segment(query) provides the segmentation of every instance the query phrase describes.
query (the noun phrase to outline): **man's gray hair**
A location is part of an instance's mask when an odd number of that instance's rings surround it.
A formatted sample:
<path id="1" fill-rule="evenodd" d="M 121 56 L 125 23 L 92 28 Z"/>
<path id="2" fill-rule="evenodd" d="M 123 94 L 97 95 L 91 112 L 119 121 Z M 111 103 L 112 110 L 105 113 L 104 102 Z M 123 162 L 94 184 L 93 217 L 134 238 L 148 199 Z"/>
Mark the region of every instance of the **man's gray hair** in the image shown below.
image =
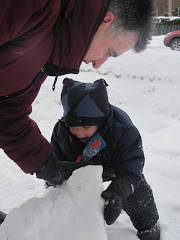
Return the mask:
<path id="1" fill-rule="evenodd" d="M 157 11 L 156 12 L 155 0 L 111 0 L 110 5 L 108 11 L 112 12 L 114 15 L 114 20 L 111 25 L 109 31 L 109 33 L 116 35 L 118 37 L 122 36 L 122 34 L 126 35 L 136 33 L 138 34 L 138 40 L 136 44 L 133 48 L 135 52 L 140 52 L 144 50 L 151 39 L 154 31 L 155 25 L 155 18 Z"/>

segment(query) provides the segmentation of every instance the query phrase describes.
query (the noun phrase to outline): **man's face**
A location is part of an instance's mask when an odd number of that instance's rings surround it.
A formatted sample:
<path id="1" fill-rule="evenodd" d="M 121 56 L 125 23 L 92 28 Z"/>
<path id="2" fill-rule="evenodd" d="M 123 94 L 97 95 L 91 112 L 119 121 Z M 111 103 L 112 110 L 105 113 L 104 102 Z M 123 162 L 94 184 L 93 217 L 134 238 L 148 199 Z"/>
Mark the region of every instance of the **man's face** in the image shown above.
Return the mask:
<path id="1" fill-rule="evenodd" d="M 76 127 L 71 127 L 69 128 L 71 133 L 77 137 L 82 143 L 87 143 L 90 139 L 98 130 L 98 126 L 74 126 Z"/>
<path id="2" fill-rule="evenodd" d="M 114 18 L 112 13 L 108 12 L 101 25 L 97 31 L 93 39 L 89 49 L 85 57 L 84 58 L 84 62 L 87 64 L 92 63 L 92 66 L 96 69 L 97 69 L 110 57 L 116 57 L 121 55 L 125 52 L 131 49 L 136 45 L 137 39 L 137 34 L 133 34 L 128 36 L 123 35 L 120 38 L 116 36 L 111 36 L 109 32 L 108 32 L 110 25 Z"/>

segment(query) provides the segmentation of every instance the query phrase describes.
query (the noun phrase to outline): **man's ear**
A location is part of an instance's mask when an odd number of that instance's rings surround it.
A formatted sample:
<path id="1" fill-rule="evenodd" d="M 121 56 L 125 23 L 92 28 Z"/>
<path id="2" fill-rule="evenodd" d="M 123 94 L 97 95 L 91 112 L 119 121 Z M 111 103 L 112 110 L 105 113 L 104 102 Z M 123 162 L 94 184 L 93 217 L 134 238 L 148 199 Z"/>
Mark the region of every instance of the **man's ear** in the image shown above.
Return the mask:
<path id="1" fill-rule="evenodd" d="M 107 12 L 105 17 L 102 23 L 106 23 L 111 24 L 113 22 L 114 18 L 114 14 L 111 12 Z"/>

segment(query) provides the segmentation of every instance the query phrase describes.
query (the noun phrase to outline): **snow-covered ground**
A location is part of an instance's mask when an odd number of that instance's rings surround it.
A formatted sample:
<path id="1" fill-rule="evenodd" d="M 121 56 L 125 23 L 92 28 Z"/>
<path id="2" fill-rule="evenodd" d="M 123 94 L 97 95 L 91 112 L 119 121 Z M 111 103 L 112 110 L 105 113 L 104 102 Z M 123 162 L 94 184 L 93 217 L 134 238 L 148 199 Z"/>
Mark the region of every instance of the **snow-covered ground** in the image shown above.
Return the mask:
<path id="1" fill-rule="evenodd" d="M 60 104 L 60 94 L 64 77 L 71 77 L 77 80 L 87 82 L 92 82 L 100 78 L 104 78 L 109 84 L 108 91 L 111 104 L 118 106 L 128 113 L 139 130 L 142 136 L 146 161 L 144 172 L 147 180 L 153 189 L 156 202 L 159 211 L 162 234 L 162 240 L 180 240 L 180 195 L 179 191 L 180 187 L 180 146 L 180 52 L 173 51 L 163 45 L 163 36 L 154 37 L 147 50 L 140 54 L 136 54 L 130 51 L 115 59 L 110 59 L 98 70 L 93 69 L 91 66 L 82 64 L 81 71 L 79 75 L 67 75 L 63 77 L 59 77 L 55 92 L 52 92 L 51 87 L 55 78 L 49 77 L 44 83 L 38 96 L 33 105 L 33 112 L 31 116 L 38 124 L 45 137 L 50 140 L 52 130 L 55 123 L 62 115 L 62 107 Z M 56 238 L 49 238 L 48 233 L 49 226 L 52 215 L 51 208 L 43 202 L 47 199 L 53 204 L 55 200 L 57 201 L 59 195 L 66 196 L 62 194 L 64 188 L 60 189 L 52 189 L 44 190 L 43 181 L 37 179 L 33 176 L 24 174 L 13 161 L 11 161 L 0 149 L 0 174 L 1 178 L 0 191 L 0 210 L 12 214 L 12 219 L 21 220 L 21 230 L 24 237 L 23 240 L 29 240 L 29 235 L 33 236 L 33 229 L 30 224 L 26 224 L 27 216 L 27 212 L 36 224 L 36 230 L 42 226 L 40 223 L 44 222 L 48 229 L 42 229 L 43 235 L 43 240 L 49 240 L 64 239 L 59 236 Z M 118 240 L 122 239 L 131 240 L 139 239 L 135 236 L 136 231 L 132 225 L 126 213 L 122 212 L 117 221 L 111 226 L 104 225 L 107 232 L 108 240 Z M 18 240 L 15 235 L 10 237 L 13 228 L 11 218 L 0 227 L 0 234 L 6 225 L 6 231 L 10 234 L 8 240 Z M 57 224 L 57 229 L 62 225 L 64 217 L 64 211 L 59 211 L 59 214 L 55 215 L 53 224 Z M 89 215 L 89 219 L 90 231 L 93 231 L 92 226 L 94 219 L 91 219 L 92 215 Z M 66 208 L 71 208 L 73 204 L 70 200 L 69 205 L 61 204 Z M 69 218 L 69 224 L 72 225 L 74 214 Z M 79 214 L 83 215 L 84 205 L 79 210 Z M 94 176 L 99 175 L 99 167 L 98 170 L 94 170 Z M 77 188 L 77 200 L 79 197 L 79 188 Z M 72 200 L 76 198 L 75 194 L 70 196 Z M 31 217 L 31 213 L 35 216 L 40 216 L 38 221 L 38 217 Z M 38 206 L 39 201 L 42 201 L 42 205 Z M 76 240 L 74 234 L 71 239 Z M 89 200 L 93 199 L 91 193 Z M 20 215 L 15 217 L 16 212 Z M 79 178 L 81 175 L 81 171 L 79 171 Z M 44 211 L 42 215 L 40 211 Z"/>

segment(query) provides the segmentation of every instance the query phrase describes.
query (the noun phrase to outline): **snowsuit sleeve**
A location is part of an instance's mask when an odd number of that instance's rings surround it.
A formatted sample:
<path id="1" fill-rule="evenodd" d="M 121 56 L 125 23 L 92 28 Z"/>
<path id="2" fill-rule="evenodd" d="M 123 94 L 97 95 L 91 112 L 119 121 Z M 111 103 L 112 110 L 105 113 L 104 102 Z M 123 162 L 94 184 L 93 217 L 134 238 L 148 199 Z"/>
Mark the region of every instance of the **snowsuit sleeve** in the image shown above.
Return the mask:
<path id="1" fill-rule="evenodd" d="M 57 156 L 60 160 L 65 160 L 65 156 L 63 152 L 58 143 L 59 141 L 60 143 L 60 139 L 58 138 L 61 138 L 61 142 L 64 137 L 63 134 L 61 130 L 62 130 L 61 125 L 60 126 L 59 122 L 57 122 L 54 127 L 53 132 L 51 138 L 51 145 L 53 146 L 53 150 Z"/>
<path id="2" fill-rule="evenodd" d="M 121 131 L 120 136 L 121 136 L 117 144 L 113 154 L 113 165 L 117 167 L 115 167 L 115 172 L 117 176 L 120 176 L 125 173 L 130 173 L 134 175 L 137 180 L 137 185 L 141 182 L 142 173 L 144 165 L 144 160 L 145 162 L 142 144 L 142 140 L 138 130 L 137 129 L 134 125 L 124 126 L 122 123 L 121 128 L 115 130 L 117 131 Z"/>

